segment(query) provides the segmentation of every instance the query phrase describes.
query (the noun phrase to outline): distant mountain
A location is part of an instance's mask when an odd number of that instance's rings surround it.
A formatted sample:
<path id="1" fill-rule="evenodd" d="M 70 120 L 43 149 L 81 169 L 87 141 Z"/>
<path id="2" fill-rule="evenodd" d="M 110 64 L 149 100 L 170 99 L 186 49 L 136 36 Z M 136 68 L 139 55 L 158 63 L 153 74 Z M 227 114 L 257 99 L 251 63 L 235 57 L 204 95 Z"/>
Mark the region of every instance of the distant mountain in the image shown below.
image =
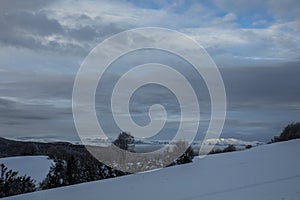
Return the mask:
<path id="1" fill-rule="evenodd" d="M 259 145 L 264 144 L 263 142 L 255 141 L 246 141 L 233 138 L 212 138 L 214 139 L 209 139 L 204 141 L 204 145 L 209 145 L 226 146 L 230 145 L 241 146 L 245 146 L 250 145 L 255 146 Z M 135 139 L 134 144 L 139 145 L 163 145 L 170 144 L 170 140 L 157 140 L 139 139 Z M 113 139 L 101 139 L 96 138 L 92 139 L 91 138 L 89 139 L 85 139 L 84 141 L 86 144 L 100 146 L 105 146 L 112 143 Z M 202 144 L 202 141 L 193 141 L 193 145 L 197 146 Z"/>
<path id="2" fill-rule="evenodd" d="M 53 140 L 55 141 L 42 142 L 39 138 L 39 142 L 31 141 L 21 141 L 6 139 L 0 137 L 0 157 L 20 156 L 25 155 L 45 155 L 52 156 L 66 154 L 73 154 L 81 156 L 85 156 L 89 154 L 84 145 L 80 144 L 73 144 L 69 142 L 61 141 Z M 245 141 L 232 138 L 217 138 L 215 139 L 209 139 L 205 141 L 203 145 L 208 146 L 216 144 L 214 148 L 222 149 L 230 145 L 234 145 L 238 149 L 245 149 L 246 146 L 251 145 L 252 147 L 257 146 L 263 144 L 262 142 L 254 141 Z M 159 147 L 170 143 L 170 141 L 164 140 L 150 140 L 136 139 L 134 143 L 135 147 L 140 152 L 144 151 L 140 149 L 154 146 Z M 98 146 L 99 148 L 107 146 L 111 144 L 113 140 L 111 139 L 106 139 L 95 138 L 91 139 L 86 139 L 84 142 L 89 145 L 94 146 Z M 197 151 L 202 144 L 202 141 L 193 141 L 192 147 Z"/>
<path id="3" fill-rule="evenodd" d="M 215 144 L 217 146 L 224 146 L 233 145 L 237 147 L 243 147 L 249 145 L 253 146 L 257 146 L 265 143 L 261 142 L 255 141 L 246 141 L 233 138 L 217 138 L 215 139 L 209 139 L 204 142 L 205 145 L 211 145 Z"/>
<path id="4" fill-rule="evenodd" d="M 59 156 L 58 157 L 62 157 L 69 154 L 81 156 L 85 156 L 89 155 L 89 153 L 83 145 L 76 145 L 66 142 L 53 142 L 45 143 L 41 142 L 21 141 L 13 140 L 2 138 L 0 136 L 0 158 L 6 157 L 17 156 L 27 156 L 40 155 L 44 155 L 52 157 L 56 157 L 58 154 Z"/>

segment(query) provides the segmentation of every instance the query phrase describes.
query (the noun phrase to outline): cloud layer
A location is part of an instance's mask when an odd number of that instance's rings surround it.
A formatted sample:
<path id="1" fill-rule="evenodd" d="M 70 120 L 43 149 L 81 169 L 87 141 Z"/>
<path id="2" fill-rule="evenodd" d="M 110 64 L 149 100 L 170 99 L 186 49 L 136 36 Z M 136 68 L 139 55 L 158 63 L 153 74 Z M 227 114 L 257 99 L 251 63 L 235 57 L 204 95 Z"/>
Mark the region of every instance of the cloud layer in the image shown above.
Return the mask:
<path id="1" fill-rule="evenodd" d="M 300 98 L 297 92 L 300 54 L 300 1 L 294 0 L 278 1 L 274 0 L 258 1 L 234 1 L 224 0 L 202 1 L 171 1 L 167 0 L 159 1 L 118 0 L 86 1 L 56 0 L 52 1 L 32 0 L 25 1 L 9 0 L 1 0 L 0 5 L 0 136 L 12 137 L 41 136 L 66 138 L 70 140 L 78 139 L 72 119 L 71 106 L 72 87 L 75 75 L 82 61 L 92 48 L 111 35 L 130 28 L 150 26 L 155 26 L 173 29 L 184 33 L 196 40 L 208 51 L 216 63 L 221 69 L 227 91 L 229 105 L 228 118 L 224 132 L 225 136 L 235 136 L 259 140 L 265 140 L 278 132 L 286 123 L 299 119 Z M 128 65 L 137 63 L 136 58 L 145 61 L 150 56 L 144 55 L 137 57 L 130 57 L 122 63 Z M 162 56 L 161 61 L 170 64 L 179 64 L 182 68 L 187 67 L 180 62 L 169 60 L 169 56 Z M 137 103 L 136 114 L 140 114 L 146 105 Z M 106 107 L 99 105 L 99 112 L 105 111 Z M 160 90 L 155 90 L 159 95 L 164 98 Z"/>

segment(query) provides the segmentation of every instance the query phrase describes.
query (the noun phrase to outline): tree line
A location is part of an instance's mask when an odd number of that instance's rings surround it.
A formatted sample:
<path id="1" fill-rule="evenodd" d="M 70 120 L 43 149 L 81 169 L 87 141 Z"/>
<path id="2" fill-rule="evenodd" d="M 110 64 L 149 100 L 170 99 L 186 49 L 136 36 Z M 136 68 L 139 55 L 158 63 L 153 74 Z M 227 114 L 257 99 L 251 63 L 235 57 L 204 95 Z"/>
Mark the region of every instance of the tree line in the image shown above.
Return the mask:
<path id="1" fill-rule="evenodd" d="M 36 183 L 30 176 L 18 176 L 18 172 L 9 170 L 1 163 L 0 192 L 0 197 L 10 196 L 29 192 L 33 192 L 37 190 L 42 190 L 65 186 L 86 182 L 99 180 L 121 176 L 129 174 L 130 173 L 123 172 L 110 167 L 100 162 L 90 154 L 80 154 L 76 153 L 74 154 L 67 152 L 69 153 L 56 153 L 49 156 L 49 158 L 54 160 L 46 177 L 41 183 Z M 134 142 L 134 137 L 126 132 L 121 132 L 113 143 L 116 146 L 126 151 L 133 151 L 130 147 Z M 194 155 L 193 149 L 189 146 L 188 146 L 185 152 L 180 157 L 169 164 L 168 166 L 172 166 L 192 162 Z M 182 142 L 178 142 L 175 146 L 175 148 L 185 148 L 188 143 Z"/>
<path id="2" fill-rule="evenodd" d="M 100 162 L 90 154 L 82 153 L 84 154 L 72 153 L 74 151 L 66 151 L 69 153 L 57 153 L 49 156 L 54 161 L 46 177 L 41 183 L 36 183 L 30 176 L 19 176 L 17 171 L 10 170 L 3 164 L 0 165 L 0 198 L 3 197 L 41 190 L 76 184 L 86 182 L 110 178 L 121 176 L 129 174 L 112 168 Z M 192 162 L 194 155 L 193 148 L 183 141 L 178 141 L 174 146 L 173 151 L 185 152 L 180 157 L 170 163 L 167 167 Z M 300 138 L 300 123 L 292 123 L 285 127 L 279 136 L 273 138 L 271 143 L 276 142 L 285 141 L 293 139 Z M 126 132 L 123 132 L 118 135 L 118 138 L 112 143 L 116 146 L 125 151 L 135 151 L 131 148 L 135 138 Z M 229 152 L 237 150 L 233 145 L 229 145 L 228 147 L 221 151 L 218 150 L 210 152 L 211 154 L 216 153 Z M 250 146 L 246 148 L 252 148 Z M 185 148 L 185 151 L 181 150 Z"/>

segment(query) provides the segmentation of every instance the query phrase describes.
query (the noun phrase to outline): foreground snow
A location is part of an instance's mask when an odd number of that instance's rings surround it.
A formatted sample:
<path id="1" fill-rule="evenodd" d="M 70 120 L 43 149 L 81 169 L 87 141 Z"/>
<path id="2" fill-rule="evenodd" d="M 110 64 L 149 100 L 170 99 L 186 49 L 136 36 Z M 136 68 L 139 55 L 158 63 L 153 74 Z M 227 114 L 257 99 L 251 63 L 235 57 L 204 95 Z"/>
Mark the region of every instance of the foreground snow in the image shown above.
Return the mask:
<path id="1" fill-rule="evenodd" d="M 59 200 L 106 199 L 143 199 L 147 200 L 160 199 L 180 200 L 203 199 L 220 199 L 224 200 L 229 199 L 300 199 L 300 161 L 299 157 L 300 147 L 300 139 L 286 142 L 260 146 L 246 151 L 227 153 L 208 156 L 203 159 L 195 159 L 193 163 L 150 172 L 137 174 L 108 180 L 93 182 L 62 188 L 28 194 L 7 198 L 8 199 L 30 200 L 51 199 Z"/>
<path id="2" fill-rule="evenodd" d="M 49 160 L 47 156 L 20 156 L 16 157 L 0 158 L 0 164 L 3 162 L 8 169 L 12 169 L 14 171 L 19 171 L 18 175 L 27 175 L 34 179 L 37 183 L 41 182 L 46 176 L 49 171 L 50 167 L 53 162 L 52 160 Z"/>

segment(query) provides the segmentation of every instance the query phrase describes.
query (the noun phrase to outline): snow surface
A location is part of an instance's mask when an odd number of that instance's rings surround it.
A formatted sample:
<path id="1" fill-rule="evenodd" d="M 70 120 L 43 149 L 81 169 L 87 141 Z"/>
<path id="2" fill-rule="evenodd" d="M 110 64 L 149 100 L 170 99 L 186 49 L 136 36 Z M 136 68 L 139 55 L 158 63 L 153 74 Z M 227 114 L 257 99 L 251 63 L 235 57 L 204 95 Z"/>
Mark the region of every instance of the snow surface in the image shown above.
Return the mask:
<path id="1" fill-rule="evenodd" d="M 294 140 L 286 142 L 278 143 L 267 145 L 262 145 L 252 149 L 243 151 L 211 155 L 201 159 L 195 159 L 193 163 L 149 172 L 142 173 L 111 179 L 87 183 L 61 188 L 21 195 L 7 198 L 13 200 L 53 200 L 78 200 L 87 199 L 91 200 L 106 199 L 118 199 L 131 200 L 136 199 L 151 200 L 158 199 L 183 200 L 202 199 L 206 200 L 227 199 L 233 200 L 248 199 L 254 200 L 261 199 L 280 200 L 284 199 L 295 200 L 300 199 L 300 161 L 299 157 L 300 149 L 300 140 Z"/>
<path id="2" fill-rule="evenodd" d="M 34 179 L 35 180 L 37 184 L 43 180 L 46 176 L 49 171 L 50 167 L 53 162 L 52 160 L 49 160 L 47 156 L 17 156 L 19 157 L 14 157 L 0 158 L 0 164 L 4 163 L 6 167 L 10 170 L 11 169 L 14 171 L 19 171 L 18 175 L 27 175 Z"/>

